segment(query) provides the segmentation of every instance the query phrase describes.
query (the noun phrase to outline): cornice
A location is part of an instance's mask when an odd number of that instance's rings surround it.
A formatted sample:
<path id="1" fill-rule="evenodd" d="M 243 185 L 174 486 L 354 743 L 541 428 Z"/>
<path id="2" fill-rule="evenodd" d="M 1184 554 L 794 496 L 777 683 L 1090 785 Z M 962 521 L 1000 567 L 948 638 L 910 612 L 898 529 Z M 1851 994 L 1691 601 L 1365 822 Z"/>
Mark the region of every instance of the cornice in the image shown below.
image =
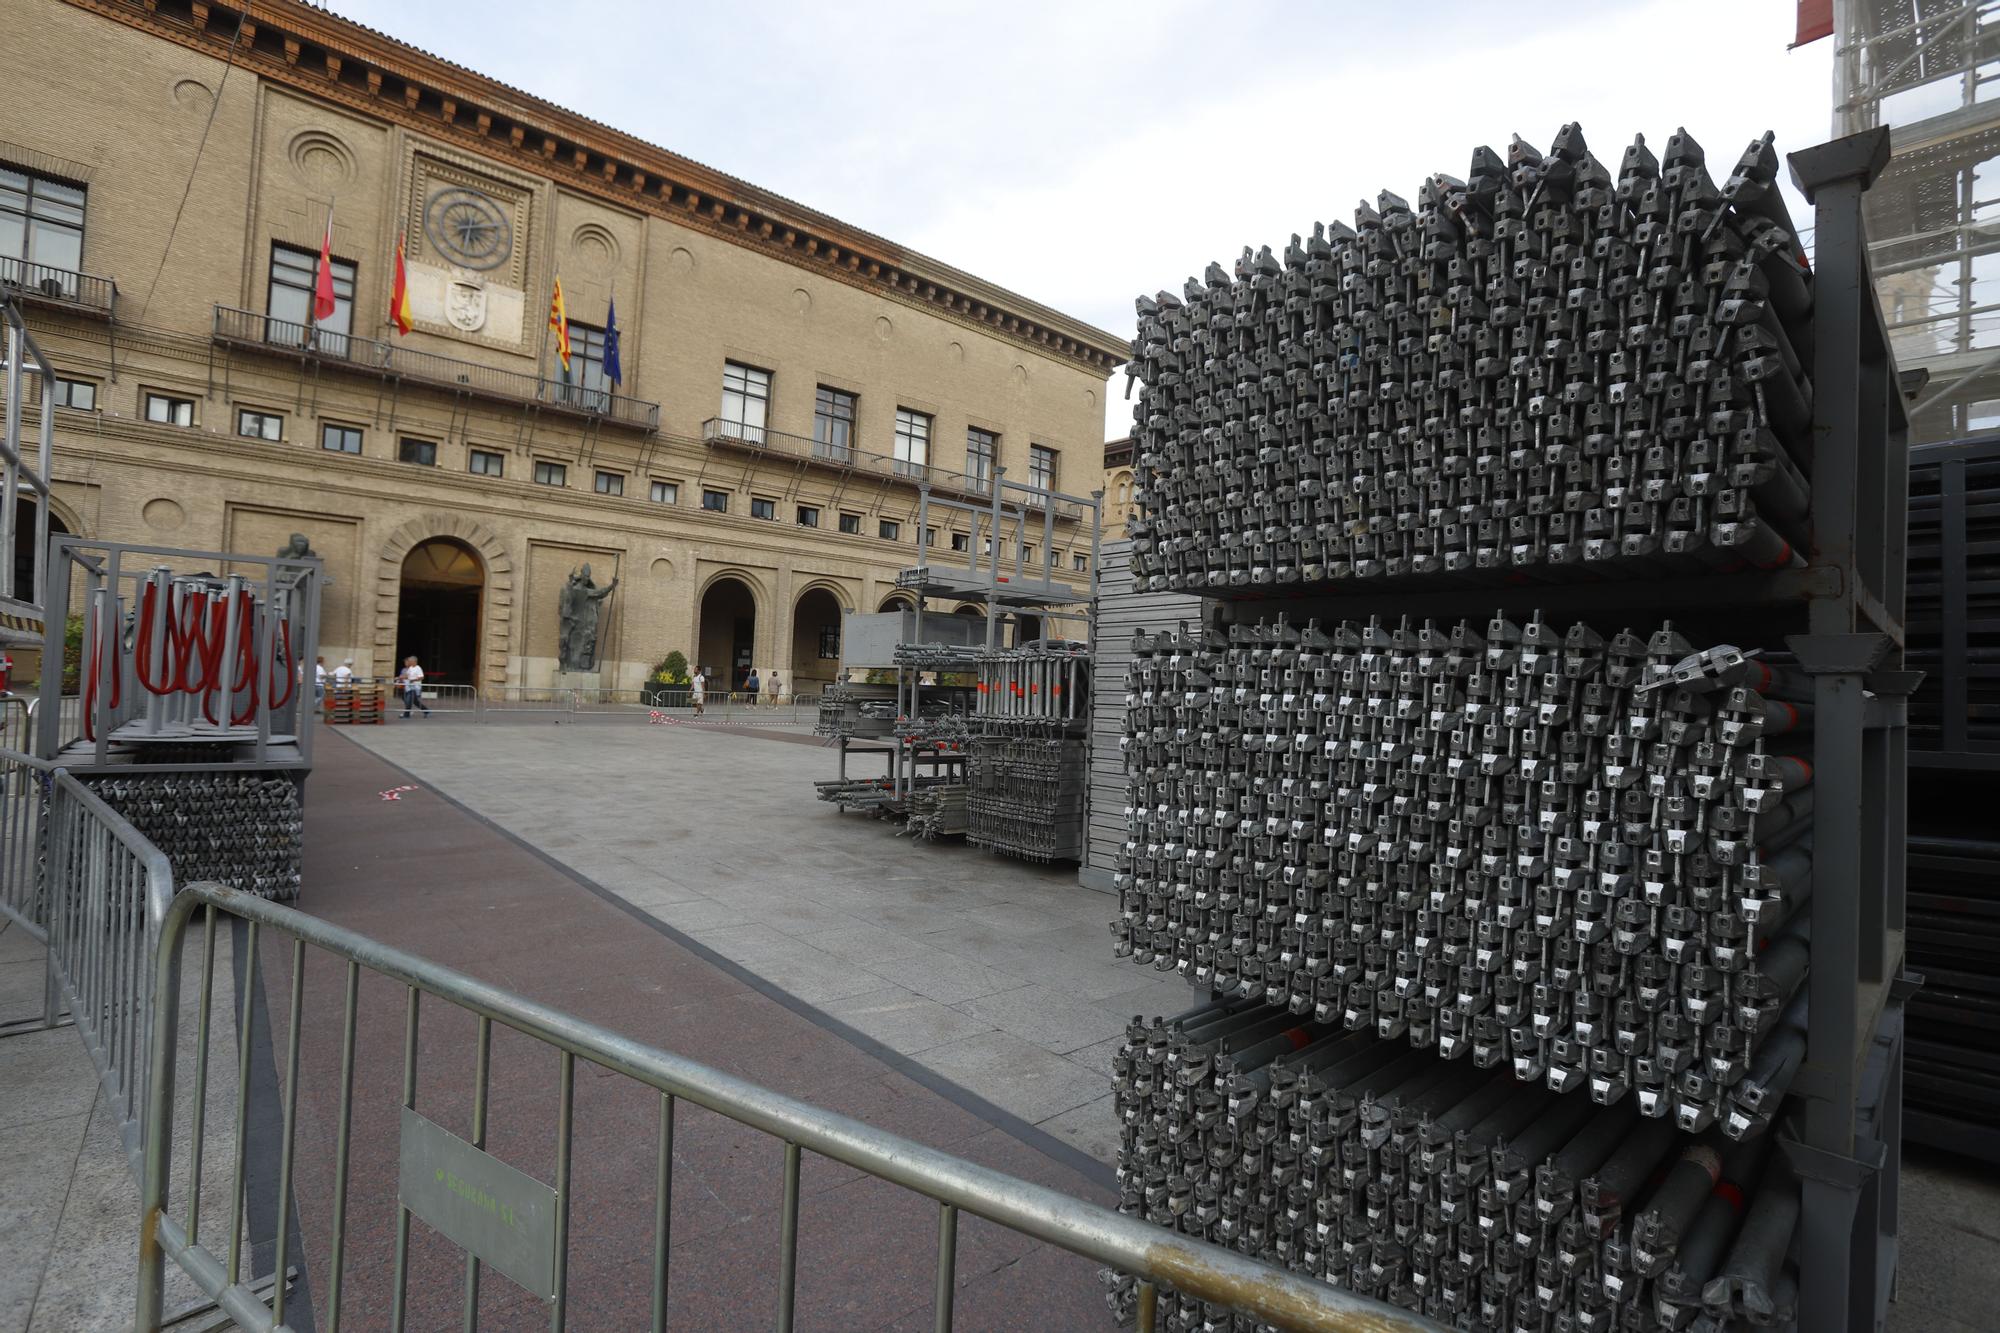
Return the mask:
<path id="1" fill-rule="evenodd" d="M 235 6 L 196 0 L 66 0 L 77 7 L 244 68 L 272 82 L 423 133 L 617 205 L 644 211 L 1018 345 L 1031 352 L 1106 376 L 1130 357 L 1125 340 L 802 205 L 297 0 L 254 0 Z"/>

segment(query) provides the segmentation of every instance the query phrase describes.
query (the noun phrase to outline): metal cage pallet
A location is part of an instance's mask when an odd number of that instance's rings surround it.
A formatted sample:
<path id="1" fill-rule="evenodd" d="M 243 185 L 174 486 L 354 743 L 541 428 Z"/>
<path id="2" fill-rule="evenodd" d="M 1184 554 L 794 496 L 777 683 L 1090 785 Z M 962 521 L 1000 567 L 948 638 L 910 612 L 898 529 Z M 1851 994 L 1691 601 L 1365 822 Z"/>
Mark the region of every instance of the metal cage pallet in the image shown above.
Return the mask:
<path id="1" fill-rule="evenodd" d="M 1316 622 L 1330 634 L 1337 622 L 1383 617 L 1385 635 L 1401 622 L 1417 644 L 1435 633 L 1426 618 L 1525 623 L 1542 611 L 1563 623 L 1585 621 L 1606 639 L 1638 621 L 1641 638 L 1667 619 L 1698 646 L 1731 642 L 1778 653 L 1799 681 L 1811 718 L 1810 737 L 1795 752 L 1809 767 L 1817 805 L 1842 815 L 1815 824 L 1804 874 L 1810 889 L 1810 966 L 1784 1021 L 1805 1020 L 1803 1038 L 1784 1038 L 1785 1027 L 1763 1028 L 1766 1052 L 1775 1038 L 1791 1041 L 1789 1092 L 1780 1137 L 1786 1189 L 1796 1180 L 1796 1205 L 1774 1224 L 1787 1241 L 1764 1274 L 1768 1294 L 1787 1250 L 1796 1254 L 1796 1286 L 1782 1284 L 1796 1299 L 1796 1327 L 1814 1330 L 1873 1330 L 1883 1323 L 1896 1265 L 1896 1206 L 1904 1058 L 1903 1009 L 1912 984 L 1904 972 L 1904 789 L 1906 698 L 1918 679 L 1903 660 L 1907 499 L 1906 424 L 1899 383 L 1869 273 L 1861 206 L 1863 195 L 1888 159 L 1888 132 L 1872 131 L 1790 155 L 1793 177 L 1815 208 L 1816 256 L 1804 303 L 1798 302 L 1797 270 L 1787 275 L 1781 262 L 1737 295 L 1750 301 L 1730 316 L 1763 327 L 1758 340 L 1730 349 L 1737 359 L 1758 346 L 1770 350 L 1772 360 L 1738 368 L 1750 382 L 1776 376 L 1781 362 L 1810 377 L 1809 398 L 1796 383 L 1758 388 L 1752 418 L 1787 440 L 1796 468 L 1774 453 L 1778 441 L 1767 436 L 1738 474 L 1745 480 L 1716 483 L 1747 488 L 1735 501 L 1741 526 L 1702 527 L 1701 481 L 1671 469 L 1695 466 L 1693 452 L 1664 462 L 1665 489 L 1617 512 L 1632 540 L 1599 545 L 1600 554 L 1582 553 L 1583 567 L 1566 567 L 1580 552 L 1564 543 L 1593 532 L 1545 509 L 1530 509 L 1524 526 L 1442 531 L 1425 536 L 1392 524 L 1394 514 L 1369 512 L 1358 526 L 1311 529 L 1316 479 L 1303 457 L 1314 450 L 1279 448 L 1288 418 L 1251 416 L 1249 464 L 1226 457 L 1233 411 L 1236 431 L 1257 406 L 1215 406 L 1212 421 L 1201 406 L 1162 430 L 1193 433 L 1210 452 L 1192 468 L 1185 458 L 1168 463 L 1183 511 L 1178 521 L 1134 531 L 1153 546 L 1143 572 L 1150 587 L 1198 587 L 1219 598 L 1205 643 L 1235 643 L 1228 626 L 1285 623 L 1293 634 Z M 1745 228 L 1752 257 L 1796 256 L 1788 218 L 1774 231 L 1763 224 L 1782 213 L 1774 182 L 1777 160 L 1767 141 L 1751 146 L 1716 204 L 1703 203 L 1692 227 L 1671 234 L 1712 236 L 1729 207 L 1751 217 Z M 1191 282 L 1188 297 L 1230 311 L 1247 347 L 1261 336 L 1262 308 L 1292 271 L 1326 274 L 1324 255 L 1294 245 L 1283 263 L 1247 252 L 1235 282 L 1213 266 L 1204 293 Z M 1641 215 L 1658 220 L 1696 197 L 1705 181 L 1699 148 L 1676 135 L 1665 176 L 1641 143 L 1628 150 L 1613 209 L 1633 206 L 1653 183 L 1663 179 L 1679 193 L 1671 205 L 1646 193 Z M 1387 194 L 1380 214 L 1364 207 L 1359 241 L 1345 231 L 1340 243 L 1369 256 L 1367 278 L 1400 272 L 1396 235 L 1422 243 L 1438 238 L 1412 227 L 1409 206 Z M 1504 168 L 1491 152 L 1475 158 L 1472 190 L 1505 191 L 1505 179 L 1554 179 L 1536 151 L 1518 143 Z M 1701 549 L 1770 545 L 1773 529 L 1794 529 L 1804 558 L 1774 547 L 1772 558 L 1750 557 L 1763 568 L 1732 570 L 1723 557 L 1700 555 Z M 1234 394 L 1258 396 L 1296 382 L 1280 356 L 1239 375 Z M 1280 540 L 1201 527 L 1217 522 L 1249 524 L 1265 512 L 1259 487 L 1281 485 L 1290 497 L 1268 512 L 1266 532 L 1291 533 Z M 1299 997 L 1294 989 L 1259 1040 L 1311 1043 L 1321 1039 L 1297 1030 Z M 1396 1062 L 1435 1079 L 1471 1078 L 1471 1069 L 1404 1046 Z M 1193 1219 L 1164 1175 L 1159 1212 L 1154 1213 L 1150 1176 L 1135 1205 L 1151 1216 Z M 1420 337 L 1396 343 L 1386 322 L 1374 333 L 1363 363 L 1424 344 Z M 1724 1289 L 1723 1320 L 1758 1315 L 1741 1288 Z M 1273 810 L 1268 789 L 1257 797 L 1258 828 L 1283 826 L 1284 807 Z M 1256 1151 L 1257 1162 L 1283 1172 L 1273 1148 L 1232 1141 L 1228 1156 Z M 1367 490 L 1370 504 L 1393 504 L 1415 490 L 1386 484 Z M 1288 864 L 1286 882 L 1310 894 L 1314 867 Z M 1164 324 L 1181 317 L 1179 299 L 1164 296 L 1153 309 Z M 1139 430 L 1141 504 L 1149 504 L 1147 444 Z M 1267 986 L 1238 975 L 1232 993 L 1263 999 Z M 1203 346 L 1183 320 L 1173 328 L 1174 348 Z M 1197 372 L 1183 360 L 1171 378 L 1140 369 L 1149 387 Z M 1604 172 L 1594 162 L 1575 167 L 1578 192 Z M 1247 1085 L 1250 1098 L 1276 1093 L 1276 1076 Z M 1192 863 L 1205 845 L 1187 841 L 1170 849 Z M 1564 1105 L 1589 1105 L 1589 1095 L 1580 1089 L 1559 1093 Z M 1368 760 L 1377 774 L 1401 760 L 1387 751 Z M 1261 941 L 1254 921 L 1241 916 L 1240 940 Z M 1579 397 L 1564 396 L 1562 405 L 1600 402 L 1585 384 Z M 1488 291 L 1497 312 L 1505 301 L 1518 320 L 1520 302 Z M 1650 560 L 1652 551 L 1693 553 L 1696 559 Z M 1440 177 L 1425 190 L 1465 190 L 1467 186 Z M 1799 395 L 1783 405 L 1765 397 L 1765 388 Z M 1273 932 L 1271 948 L 1294 951 L 1298 944 Z M 1521 236 L 1522 213 L 1497 212 Z M 1185 1153 L 1189 1146 L 1161 1141 L 1151 1151 Z M 1276 1238 L 1260 1230 L 1245 1242 L 1270 1246 Z M 1556 414 L 1553 386 L 1544 406 L 1530 415 Z M 1233 1111 L 1239 1093 L 1230 1083 L 1224 1101 Z M 1681 873 L 1677 854 L 1668 872 L 1669 887 Z M 1400 935 L 1385 948 L 1417 948 Z M 1679 310 L 1695 312 L 1684 286 Z M 1595 257 L 1619 261 L 1616 245 Z M 1325 486 L 1345 485 L 1350 478 L 1327 476 Z M 1394 1285 L 1394 1266 L 1375 1279 Z M 1201 1114 L 1210 1126 L 1220 1103 Z M 1361 281 L 1360 260 L 1346 270 Z M 1594 276 L 1592 264 L 1569 272 Z M 1434 208 L 1437 195 L 1427 194 L 1424 208 Z M 1726 386 L 1730 370 L 1711 382 Z M 1148 313 L 1142 302 L 1142 343 Z M 1561 142 L 1549 160 L 1565 156 Z M 1810 472 L 1809 497 L 1800 484 Z M 1601 179 L 1609 201 L 1609 176 Z"/>

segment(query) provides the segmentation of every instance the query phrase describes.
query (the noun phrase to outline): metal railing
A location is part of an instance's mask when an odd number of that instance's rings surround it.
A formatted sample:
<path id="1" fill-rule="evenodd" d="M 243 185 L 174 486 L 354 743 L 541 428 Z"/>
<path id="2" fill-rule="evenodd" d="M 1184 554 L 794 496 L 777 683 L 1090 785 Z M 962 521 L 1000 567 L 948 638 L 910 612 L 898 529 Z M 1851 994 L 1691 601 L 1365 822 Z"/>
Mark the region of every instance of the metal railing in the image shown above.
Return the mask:
<path id="1" fill-rule="evenodd" d="M 48 800 L 54 766 L 27 753 L 16 738 L 26 732 L 25 710 L 7 709 L 10 744 L 0 750 L 0 912 L 38 941 L 46 941 L 48 921 L 47 898 L 42 867 Z M 54 1017 L 45 1007 L 40 1017 L 45 1024 Z"/>
<path id="2" fill-rule="evenodd" d="M 931 486 L 975 498 L 991 495 L 991 482 L 940 467 L 862 450 L 850 443 L 844 445 L 774 430 L 768 427 L 750 426 L 713 417 L 702 423 L 703 442 L 806 462 L 912 486 L 928 481 Z"/>
<path id="3" fill-rule="evenodd" d="M 20 298 L 33 301 L 52 302 L 108 314 L 114 310 L 117 289 L 114 281 L 109 278 L 0 255 L 0 285 L 12 289 Z"/>
<path id="4" fill-rule="evenodd" d="M 153 1032 L 154 973 L 175 884 L 167 858 L 120 815 L 65 770 L 50 774 L 45 879 L 50 1018 L 58 991 L 98 1072 L 105 1101 L 118 1121 L 121 1142 L 136 1178 L 142 1163 L 141 1114 L 148 1104 L 149 1045 Z"/>
<path id="5" fill-rule="evenodd" d="M 502 401 L 539 404 L 548 409 L 604 419 L 649 432 L 659 429 L 660 406 L 656 404 L 567 382 L 494 367 L 349 334 L 340 334 L 246 310 L 219 305 L 214 308 L 213 338 L 218 341 L 256 349 L 276 351 L 387 378 L 408 380 Z"/>
<path id="6" fill-rule="evenodd" d="M 772 1298 L 780 1333 L 794 1327 L 803 1155 L 810 1152 L 936 1201 L 938 1243 L 933 1297 L 936 1329 L 952 1328 L 959 1216 L 964 1213 L 1141 1278 L 1138 1330 L 1153 1333 L 1161 1283 L 1281 1328 L 1378 1333 L 1440 1333 L 1428 1320 L 880 1130 L 634 1040 L 289 908 L 211 883 L 189 885 L 169 907 L 157 935 L 143 1171 L 141 1248 L 136 1327 L 147 1333 L 160 1327 L 166 1263 L 170 1258 L 244 1330 L 285 1329 L 285 1284 L 276 1283 L 268 1302 L 240 1277 L 241 1189 L 235 1190 L 227 1264 L 200 1242 L 202 1133 L 186 1135 L 193 1161 L 181 1198 L 171 1198 L 184 934 L 203 907 L 210 942 L 218 915 L 244 920 L 251 969 L 262 931 L 290 939 L 290 980 L 279 1162 L 279 1217 L 293 1204 L 307 946 L 344 964 L 338 1135 L 332 1168 L 326 1327 L 338 1333 L 346 1286 L 350 1128 L 355 1118 L 354 1066 L 361 980 L 384 978 L 403 987 L 402 1119 L 406 1149 L 398 1192 L 391 1327 L 404 1327 L 410 1247 L 411 1181 L 448 1175 L 442 1160 L 418 1154 L 413 1178 L 409 1144 L 442 1145 L 446 1132 L 419 1114 L 420 1020 L 427 1000 L 476 1017 L 471 1137 L 443 1150 L 514 1195 L 547 1210 L 527 1240 L 518 1206 L 504 1243 L 520 1242 L 511 1275 L 548 1304 L 550 1329 L 565 1329 L 568 1305 L 572 1150 L 579 1065 L 628 1078 L 658 1093 L 658 1156 L 654 1184 L 650 1300 L 652 1329 L 664 1329 L 668 1309 L 677 1107 L 684 1101 L 776 1139 L 784 1180 Z M 493 1026 L 497 1023 L 554 1055 L 555 1146 L 547 1185 L 483 1152 Z M 193 1055 L 194 1108 L 206 1105 L 211 1026 L 203 1023 Z M 464 1328 L 477 1327 L 482 1256 L 475 1248 L 466 1261 Z M 287 1254 L 288 1232 L 280 1230 L 274 1273 L 305 1257 Z M 212 946 L 201 964 L 204 995 L 213 984 Z M 245 1137 L 237 1134 L 235 1181 L 243 1179 Z M 508 1201 L 466 1184 L 484 1206 Z M 482 1245 L 470 1226 L 461 1238 Z"/>

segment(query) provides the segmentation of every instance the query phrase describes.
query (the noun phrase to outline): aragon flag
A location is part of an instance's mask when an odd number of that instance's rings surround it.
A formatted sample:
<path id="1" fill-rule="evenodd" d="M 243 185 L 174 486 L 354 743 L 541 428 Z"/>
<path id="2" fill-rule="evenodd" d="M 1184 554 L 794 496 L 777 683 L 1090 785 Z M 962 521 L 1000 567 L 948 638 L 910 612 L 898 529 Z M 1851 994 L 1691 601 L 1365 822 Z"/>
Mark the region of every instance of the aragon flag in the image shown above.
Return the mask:
<path id="1" fill-rule="evenodd" d="M 559 355 L 565 374 L 570 371 L 571 349 L 563 294 L 559 276 L 555 279 L 548 321 L 548 328 L 555 333 Z"/>

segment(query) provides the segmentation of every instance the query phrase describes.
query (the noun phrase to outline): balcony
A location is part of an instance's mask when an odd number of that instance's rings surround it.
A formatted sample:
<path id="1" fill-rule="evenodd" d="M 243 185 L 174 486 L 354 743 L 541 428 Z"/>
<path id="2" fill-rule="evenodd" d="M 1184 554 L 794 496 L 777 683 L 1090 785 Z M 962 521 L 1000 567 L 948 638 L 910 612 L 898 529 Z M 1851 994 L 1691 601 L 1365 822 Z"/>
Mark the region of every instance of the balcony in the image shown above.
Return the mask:
<path id="1" fill-rule="evenodd" d="M 422 384 L 508 404 L 539 405 L 542 409 L 611 423 L 649 433 L 658 430 L 660 407 L 655 403 L 405 347 L 384 341 L 322 331 L 308 325 L 275 319 L 262 314 L 218 305 L 214 313 L 213 340 L 222 344 L 290 357 L 384 379 Z"/>
<path id="2" fill-rule="evenodd" d="M 702 438 L 708 444 L 787 461 L 797 461 L 841 472 L 915 486 L 922 482 L 966 500 L 983 501 L 991 498 L 990 481 L 921 463 L 863 451 L 850 444 L 841 444 L 713 418 L 702 423 Z"/>
<path id="3" fill-rule="evenodd" d="M 0 285 L 16 298 L 36 303 L 107 316 L 113 313 L 116 294 L 115 282 L 108 278 L 0 256 Z"/>

